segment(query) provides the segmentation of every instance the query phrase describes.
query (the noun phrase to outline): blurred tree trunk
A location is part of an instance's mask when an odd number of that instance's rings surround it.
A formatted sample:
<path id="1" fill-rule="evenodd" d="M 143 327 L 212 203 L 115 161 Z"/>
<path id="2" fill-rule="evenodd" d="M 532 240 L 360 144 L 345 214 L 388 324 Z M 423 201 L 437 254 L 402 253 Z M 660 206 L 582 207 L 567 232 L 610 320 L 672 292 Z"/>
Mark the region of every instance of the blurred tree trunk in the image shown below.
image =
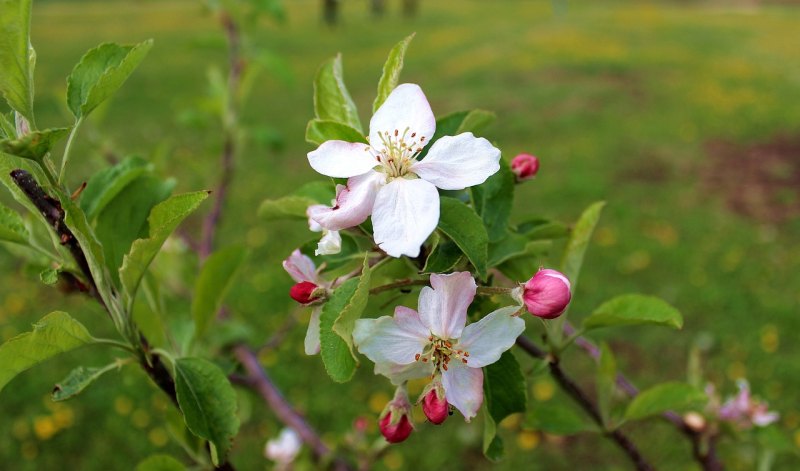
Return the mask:
<path id="1" fill-rule="evenodd" d="M 403 0 L 402 5 L 403 3 L 403 12 L 404 16 L 409 17 L 415 17 L 418 11 L 419 0 Z"/>
<path id="2" fill-rule="evenodd" d="M 371 12 L 374 17 L 382 17 L 385 12 L 385 0 L 371 0 Z"/>
<path id="3" fill-rule="evenodd" d="M 323 19 L 327 24 L 332 26 L 337 24 L 338 20 L 340 0 L 323 0 Z"/>

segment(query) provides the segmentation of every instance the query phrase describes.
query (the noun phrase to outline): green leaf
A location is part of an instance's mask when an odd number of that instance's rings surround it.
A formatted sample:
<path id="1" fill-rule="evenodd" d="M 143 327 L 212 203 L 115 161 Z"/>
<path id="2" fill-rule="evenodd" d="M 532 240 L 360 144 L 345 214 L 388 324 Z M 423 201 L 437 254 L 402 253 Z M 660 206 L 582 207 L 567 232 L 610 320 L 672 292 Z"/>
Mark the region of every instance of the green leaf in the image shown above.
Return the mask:
<path id="1" fill-rule="evenodd" d="M 33 71 L 35 60 L 35 53 L 30 43 L 30 36 L 31 0 L 0 0 L 0 92 L 12 108 L 33 122 Z"/>
<path id="2" fill-rule="evenodd" d="M 309 206 L 321 203 L 310 198 L 301 196 L 286 196 L 276 200 L 264 200 L 258 210 L 258 216 L 267 221 L 286 219 L 307 220 L 308 216 L 306 212 Z"/>
<path id="3" fill-rule="evenodd" d="M 65 379 L 56 384 L 51 394 L 52 400 L 57 402 L 67 400 L 78 395 L 104 374 L 112 370 L 120 368 L 121 363 L 115 362 L 101 368 L 85 368 L 82 366 L 78 367 L 71 371 Z"/>
<path id="4" fill-rule="evenodd" d="M 429 256 L 427 257 L 425 265 L 422 271 L 424 273 L 444 273 L 452 271 L 458 263 L 462 260 L 463 256 L 461 249 L 451 240 L 443 236 L 439 236 Z"/>
<path id="5" fill-rule="evenodd" d="M 122 284 L 130 299 L 134 297 L 142 277 L 167 238 L 187 216 L 197 209 L 202 202 L 208 197 L 209 191 L 200 191 L 173 196 L 154 207 L 148 219 L 149 227 L 149 237 L 145 239 L 138 239 L 132 244 L 130 252 L 125 256 L 119 272 Z"/>
<path id="6" fill-rule="evenodd" d="M 129 156 L 119 163 L 94 174 L 88 181 L 86 186 L 80 196 L 79 204 L 89 220 L 93 220 L 114 197 L 120 193 L 123 189 L 153 167 L 144 159 L 137 156 Z"/>
<path id="7" fill-rule="evenodd" d="M 0 142 L 0 151 L 4 152 L 41 163 L 43 158 L 49 153 L 54 145 L 69 134 L 70 128 L 53 128 L 40 131 L 33 131 L 19 138 L 13 139 L 5 139 Z"/>
<path id="8" fill-rule="evenodd" d="M 239 420 L 236 414 L 237 405 L 235 392 L 223 371 L 213 363 L 200 358 L 182 358 L 175 361 L 175 377 L 177 397 L 180 408 L 184 415 L 186 424 L 192 433 L 210 442 L 212 460 L 215 465 L 224 462 L 239 428 Z"/>
<path id="9" fill-rule="evenodd" d="M 638 420 L 643 418 L 660 414 L 668 410 L 684 410 L 705 403 L 708 399 L 705 393 L 701 390 L 688 384 L 676 382 L 669 382 L 661 384 L 642 392 L 635 397 L 628 406 L 623 417 L 627 420 Z"/>
<path id="10" fill-rule="evenodd" d="M 569 279 L 574 293 L 578 277 L 587 247 L 606 202 L 598 202 L 589 206 L 582 214 L 576 223 L 565 249 L 561 264 L 561 272 Z"/>
<path id="11" fill-rule="evenodd" d="M 378 84 L 377 93 L 376 97 L 373 103 L 373 113 L 375 113 L 384 102 L 389 95 L 398 85 L 399 77 L 403 67 L 406 51 L 411 41 L 417 33 L 413 33 L 396 44 L 391 50 L 383 67 L 383 72 Z"/>
<path id="12" fill-rule="evenodd" d="M 551 401 L 549 402 L 541 402 L 531 405 L 527 417 L 527 425 L 544 432 L 556 435 L 573 435 L 582 432 L 593 431 L 597 431 L 597 426 L 585 420 L 583 415 L 570 406 Z"/>
<path id="13" fill-rule="evenodd" d="M 179 461 L 168 455 L 159 454 L 157 455 L 153 455 L 142 461 L 136 466 L 135 471 L 185 471 L 186 467 Z"/>
<path id="14" fill-rule="evenodd" d="M 613 326 L 650 324 L 659 325 L 680 329 L 684 323 L 679 311 L 660 298 L 636 294 L 629 294 L 616 297 L 602 304 L 588 317 L 583 322 L 584 330 Z"/>
<path id="15" fill-rule="evenodd" d="M 517 361 L 511 351 L 505 351 L 498 361 L 484 367 L 484 399 L 486 403 L 486 426 L 483 443 L 484 454 L 491 460 L 496 461 L 502 458 L 503 452 L 502 440 L 496 433 L 496 426 L 505 418 L 511 414 L 525 412 L 527 403 L 526 388 L 526 383 Z M 515 307 L 504 308 L 510 313 L 514 311 Z"/>
<path id="16" fill-rule="evenodd" d="M 22 218 L 17 212 L 1 204 L 0 205 L 0 240 L 22 244 L 27 244 L 29 238 L 29 234 Z"/>
<path id="17" fill-rule="evenodd" d="M 47 268 L 40 272 L 40 280 L 46 285 L 50 286 L 54 285 L 58 282 L 59 276 L 59 269 Z"/>
<path id="18" fill-rule="evenodd" d="M 191 310 L 195 325 L 195 337 L 199 338 L 203 336 L 221 306 L 224 299 L 231 287 L 239 269 L 247 257 L 248 251 L 243 247 L 233 246 L 216 251 L 206 259 L 195 284 L 194 297 L 193 295 Z"/>
<path id="19" fill-rule="evenodd" d="M 457 199 L 446 197 L 440 197 L 440 219 L 438 225 L 439 229 L 457 244 L 473 265 L 481 279 L 485 281 L 487 274 L 488 242 L 488 236 L 482 221 L 473 209 Z"/>
<path id="20" fill-rule="evenodd" d="M 526 281 L 535 274 L 536 267 L 542 266 L 543 263 L 552 246 L 552 241 L 543 240 L 528 242 L 525 246 L 524 253 L 520 254 L 516 252 L 517 247 L 513 246 L 509 247 L 510 257 L 500 263 L 497 267 L 505 276 L 512 280 L 522 282 Z M 490 257 L 501 257 L 500 249 L 504 241 L 495 246 L 493 254 L 491 245 L 490 248 Z"/>
<path id="21" fill-rule="evenodd" d="M 436 120 L 436 129 L 433 137 L 420 155 L 420 159 L 424 159 L 431 147 L 432 143 L 444 136 L 453 136 L 463 132 L 471 132 L 478 134 L 489 124 L 495 119 L 495 114 L 488 111 L 476 109 L 477 110 L 455 112 L 444 116 Z"/>
<path id="22" fill-rule="evenodd" d="M 314 85 L 314 105 L 316 116 L 320 120 L 332 121 L 344 124 L 354 129 L 363 135 L 363 129 L 359 119 L 357 109 L 343 81 L 341 54 L 337 56 L 323 63 L 315 76 Z"/>
<path id="23" fill-rule="evenodd" d="M 79 119 L 87 116 L 99 105 L 115 93 L 138 66 L 150 50 L 153 44 L 153 40 L 148 40 L 136 45 L 124 46 L 112 43 L 104 43 L 89 51 L 84 55 L 68 77 L 67 98 L 68 105 L 74 116 Z"/>
<path id="24" fill-rule="evenodd" d="M 517 230 L 520 234 L 524 234 L 529 240 L 555 239 L 567 237 L 570 232 L 568 227 L 561 223 L 544 219 L 535 219 L 518 225 Z"/>
<path id="25" fill-rule="evenodd" d="M 0 136 L 4 139 L 8 138 L 12 138 L 16 136 L 16 127 L 14 123 L 15 119 L 15 111 L 11 111 L 7 116 L 0 112 Z"/>
<path id="26" fill-rule="evenodd" d="M 513 258 L 525 255 L 527 253 L 528 239 L 525 237 L 514 232 L 507 230 L 503 238 L 496 242 L 488 244 L 488 266 L 493 267 Z"/>
<path id="27" fill-rule="evenodd" d="M 475 210 L 481 217 L 486 227 L 490 243 L 502 240 L 508 234 L 508 225 L 514 196 L 515 180 L 508 164 L 505 160 L 501 158 L 499 171 L 490 177 L 482 185 L 470 187 L 471 197 Z"/>
<path id="28" fill-rule="evenodd" d="M 323 307 L 320 319 L 320 352 L 326 371 L 333 380 L 341 383 L 349 381 L 355 372 L 358 362 L 351 350 L 351 343 L 346 342 L 334 329 L 335 322 L 351 303 L 355 297 L 361 283 L 359 278 L 351 278 L 337 288 Z"/>
<path id="29" fill-rule="evenodd" d="M 365 137 L 362 133 L 348 125 L 336 121 L 316 119 L 312 119 L 308 123 L 305 136 L 306 141 L 312 144 L 319 145 L 328 140 L 339 140 L 349 142 L 367 142 Z"/>
<path id="30" fill-rule="evenodd" d="M 456 134 L 467 132 L 471 132 L 475 134 L 479 134 L 487 127 L 495 121 L 497 115 L 493 112 L 479 109 L 475 109 L 468 112 L 458 127 L 455 133 Z"/>
<path id="31" fill-rule="evenodd" d="M 313 201 L 318 204 L 330 205 L 335 196 L 335 190 L 334 185 L 330 180 L 326 182 L 316 181 L 308 182 L 292 192 L 293 196 L 305 197 Z"/>
<path id="32" fill-rule="evenodd" d="M 354 293 L 350 300 L 340 312 L 338 316 L 333 323 L 332 330 L 343 339 L 348 346 L 353 357 L 356 358 L 355 347 L 353 343 L 352 334 L 356 322 L 361 316 L 367 305 L 369 294 L 371 271 L 369 264 L 369 257 L 365 255 L 362 269 L 362 273 L 360 277 Z"/>
<path id="33" fill-rule="evenodd" d="M 29 160 L 16 156 L 4 153 L 0 151 L 0 181 L 9 191 L 15 200 L 21 205 L 52 233 L 49 224 L 39 210 L 34 206 L 26 195 L 16 184 L 9 174 L 16 169 L 21 169 L 29 172 L 40 185 L 47 183 L 47 178 L 39 165 Z M 53 235 L 55 244 L 56 242 L 55 237 Z"/>
<path id="34" fill-rule="evenodd" d="M 612 352 L 606 343 L 602 343 L 600 347 L 601 352 L 596 379 L 597 387 L 598 406 L 602 419 L 603 423 L 607 429 L 611 429 L 610 415 L 613 396 L 616 389 L 616 362 Z"/>
<path id="35" fill-rule="evenodd" d="M 64 312 L 56 311 L 49 314 L 33 325 L 33 331 L 21 334 L 0 345 L 0 391 L 12 379 L 17 375 L 35 365 L 60 354 L 85 345 L 93 341 L 92 337 L 83 325 Z"/>

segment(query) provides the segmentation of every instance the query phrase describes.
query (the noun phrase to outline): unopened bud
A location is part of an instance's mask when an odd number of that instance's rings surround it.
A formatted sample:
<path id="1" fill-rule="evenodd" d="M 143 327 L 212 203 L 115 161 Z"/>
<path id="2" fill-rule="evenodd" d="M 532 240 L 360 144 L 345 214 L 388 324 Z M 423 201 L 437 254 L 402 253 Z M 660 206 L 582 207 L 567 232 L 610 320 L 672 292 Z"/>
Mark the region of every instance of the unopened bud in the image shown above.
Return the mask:
<path id="1" fill-rule="evenodd" d="M 705 429 L 706 425 L 706 421 L 703 415 L 697 412 L 692 411 L 685 414 L 683 418 L 685 425 L 690 429 L 696 432 L 700 432 Z"/>
<path id="2" fill-rule="evenodd" d="M 19 113 L 15 111 L 15 126 L 16 130 L 17 138 L 21 138 L 26 135 L 30 134 L 30 125 L 27 119 Z"/>
<path id="3" fill-rule="evenodd" d="M 426 387 L 421 398 L 423 412 L 429 421 L 434 424 L 438 425 L 444 422 L 448 418 L 450 406 L 445 397 L 444 390 L 440 381 L 434 381 Z"/>
<path id="4" fill-rule="evenodd" d="M 530 313 L 540 318 L 551 319 L 558 317 L 564 312 L 571 299 L 570 284 L 566 276 L 556 270 L 548 269 L 540 269 L 532 278 L 525 283 L 522 296 L 525 306 Z"/>
<path id="5" fill-rule="evenodd" d="M 519 182 L 533 178 L 537 174 L 539 167 L 539 162 L 538 158 L 532 155 L 523 153 L 514 157 L 511 162 L 511 171 L 515 174 L 517 182 Z"/>
<path id="6" fill-rule="evenodd" d="M 414 428 L 410 419 L 411 407 L 405 388 L 402 386 L 397 389 L 394 399 L 387 404 L 379 419 L 379 429 L 386 440 L 390 443 L 398 443 L 402 442 L 408 438 L 412 432 Z"/>
<path id="7" fill-rule="evenodd" d="M 314 295 L 314 291 L 319 287 L 315 284 L 308 281 L 303 281 L 292 286 L 289 293 L 291 298 L 301 304 L 307 304 L 317 299 L 319 297 Z"/>

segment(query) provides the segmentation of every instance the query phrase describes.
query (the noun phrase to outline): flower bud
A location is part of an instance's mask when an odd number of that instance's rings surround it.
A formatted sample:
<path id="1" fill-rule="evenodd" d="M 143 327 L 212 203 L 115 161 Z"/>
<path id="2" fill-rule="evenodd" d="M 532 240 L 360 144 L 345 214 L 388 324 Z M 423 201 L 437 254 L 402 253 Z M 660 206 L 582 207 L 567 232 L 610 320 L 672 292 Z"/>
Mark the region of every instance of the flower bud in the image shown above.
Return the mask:
<path id="1" fill-rule="evenodd" d="M 554 319 L 564 312 L 571 299 L 570 284 L 566 276 L 556 270 L 548 269 L 540 269 L 532 278 L 525 283 L 522 298 L 526 308 L 532 314 L 543 319 Z"/>
<path id="2" fill-rule="evenodd" d="M 519 154 L 512 159 L 511 164 L 511 171 L 515 174 L 517 182 L 520 182 L 535 177 L 539 168 L 539 161 L 537 157 L 529 154 Z"/>
<path id="3" fill-rule="evenodd" d="M 413 425 L 410 419 L 411 411 L 411 405 L 404 387 L 402 386 L 397 389 L 394 399 L 387 404 L 379 419 L 379 429 L 386 440 L 390 443 L 398 443 L 402 442 L 408 438 L 413 430 Z"/>
<path id="4" fill-rule="evenodd" d="M 303 281 L 292 286 L 289 293 L 291 298 L 301 304 L 307 304 L 317 299 L 319 297 L 314 295 L 314 291 L 319 287 L 315 284 L 308 281 Z"/>
<path id="5" fill-rule="evenodd" d="M 444 390 L 440 381 L 436 380 L 426 387 L 421 398 L 423 412 L 429 421 L 437 426 L 442 423 L 448 418 L 450 406 L 445 397 Z"/>

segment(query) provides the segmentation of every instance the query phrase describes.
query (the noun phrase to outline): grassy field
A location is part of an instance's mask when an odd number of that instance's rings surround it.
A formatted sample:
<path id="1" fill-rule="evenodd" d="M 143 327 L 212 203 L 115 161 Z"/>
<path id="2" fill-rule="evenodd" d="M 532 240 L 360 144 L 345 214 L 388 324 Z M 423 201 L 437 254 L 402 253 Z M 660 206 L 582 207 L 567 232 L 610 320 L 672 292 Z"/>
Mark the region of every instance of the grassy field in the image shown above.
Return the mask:
<path id="1" fill-rule="evenodd" d="M 230 299 L 235 316 L 249 323 L 256 343 L 270 337 L 294 308 L 285 294 L 291 283 L 278 264 L 294 247 L 311 238 L 302 224 L 266 224 L 254 218 L 259 203 L 317 177 L 306 163 L 305 123 L 312 115 L 311 80 L 321 61 L 341 51 L 348 86 L 366 121 L 385 54 L 394 43 L 415 30 L 402 81 L 421 83 L 437 115 L 473 107 L 494 110 L 499 120 L 485 133 L 510 157 L 522 151 L 537 154 L 543 164 L 538 178 L 518 189 L 516 220 L 540 215 L 572 222 L 588 204 L 603 199 L 609 203 L 587 258 L 571 311 L 577 319 L 614 294 L 641 292 L 665 297 L 683 312 L 686 326 L 679 332 L 632 328 L 597 335 L 615 348 L 620 366 L 642 387 L 667 378 L 683 380 L 689 347 L 702 345 L 708 379 L 730 393 L 737 378 L 748 377 L 754 391 L 782 413 L 781 426 L 800 448 L 800 411 L 793 391 L 800 389 L 800 345 L 795 343 L 800 302 L 800 50 L 796 36 L 800 10 L 627 2 L 571 2 L 557 14 L 549 2 L 453 0 L 422 1 L 419 16 L 409 20 L 392 10 L 380 20 L 370 18 L 367 1 L 345 1 L 338 28 L 322 27 L 317 0 L 288 0 L 288 21 L 280 27 L 264 22 L 250 44 L 283 57 L 293 78 L 289 83 L 266 72 L 257 79 L 243 118 L 249 129 L 221 234 L 222 243 L 246 243 L 254 253 Z M 74 152 L 73 186 L 104 164 L 104 150 L 151 157 L 163 173 L 178 178 L 177 192 L 214 186 L 221 137 L 217 126 L 194 111 L 203 105 L 208 67 L 225 68 L 225 41 L 213 19 L 197 1 L 48 2 L 34 4 L 33 42 L 38 54 L 36 85 L 40 126 L 66 124 L 65 78 L 84 51 L 104 41 L 135 42 L 154 37 L 156 44 L 150 56 L 103 113 L 91 119 Z M 126 469 L 152 452 L 182 453 L 169 439 L 164 417 L 169 405 L 134 367 L 104 378 L 82 396 L 57 407 L 49 401 L 49 389 L 75 365 L 100 366 L 96 352 L 79 351 L 19 377 L 3 391 L 0 406 L 0 460 L 14 470 L 65 469 L 97 470 Z M 405 444 L 385 453 L 379 469 L 627 469 L 625 458 L 610 445 L 590 435 L 562 440 L 529 431 L 517 433 L 524 420 L 506 423 L 510 460 L 492 466 L 480 456 L 481 423 L 465 425 L 451 419 L 439 430 L 426 425 Z M 354 416 L 378 414 L 391 393 L 387 383 L 371 380 L 371 371 L 360 371 L 354 382 L 340 386 L 328 380 L 318 359 L 302 355 L 303 327 L 296 327 L 281 347 L 262 358 L 288 396 L 329 439 L 348 429 Z M 8 339 L 54 308 L 66 309 L 99 333 L 110 329 L 99 309 L 79 298 L 65 298 L 1 251 L 0 339 Z M 234 461 L 243 469 L 264 469 L 261 447 L 281 427 L 256 399 L 242 392 L 243 434 L 236 443 Z M 692 469 L 688 445 L 669 426 L 656 422 L 627 429 L 659 469 Z M 549 401 L 555 388 L 547 378 L 532 378 L 530 402 Z M 727 449 L 732 469 L 749 469 L 745 450 Z M 188 299 L 174 299 L 169 307 L 178 320 L 187 313 Z M 589 363 L 577 353 L 564 361 L 583 372 Z M 797 469 L 797 459 L 781 457 L 777 469 Z"/>

